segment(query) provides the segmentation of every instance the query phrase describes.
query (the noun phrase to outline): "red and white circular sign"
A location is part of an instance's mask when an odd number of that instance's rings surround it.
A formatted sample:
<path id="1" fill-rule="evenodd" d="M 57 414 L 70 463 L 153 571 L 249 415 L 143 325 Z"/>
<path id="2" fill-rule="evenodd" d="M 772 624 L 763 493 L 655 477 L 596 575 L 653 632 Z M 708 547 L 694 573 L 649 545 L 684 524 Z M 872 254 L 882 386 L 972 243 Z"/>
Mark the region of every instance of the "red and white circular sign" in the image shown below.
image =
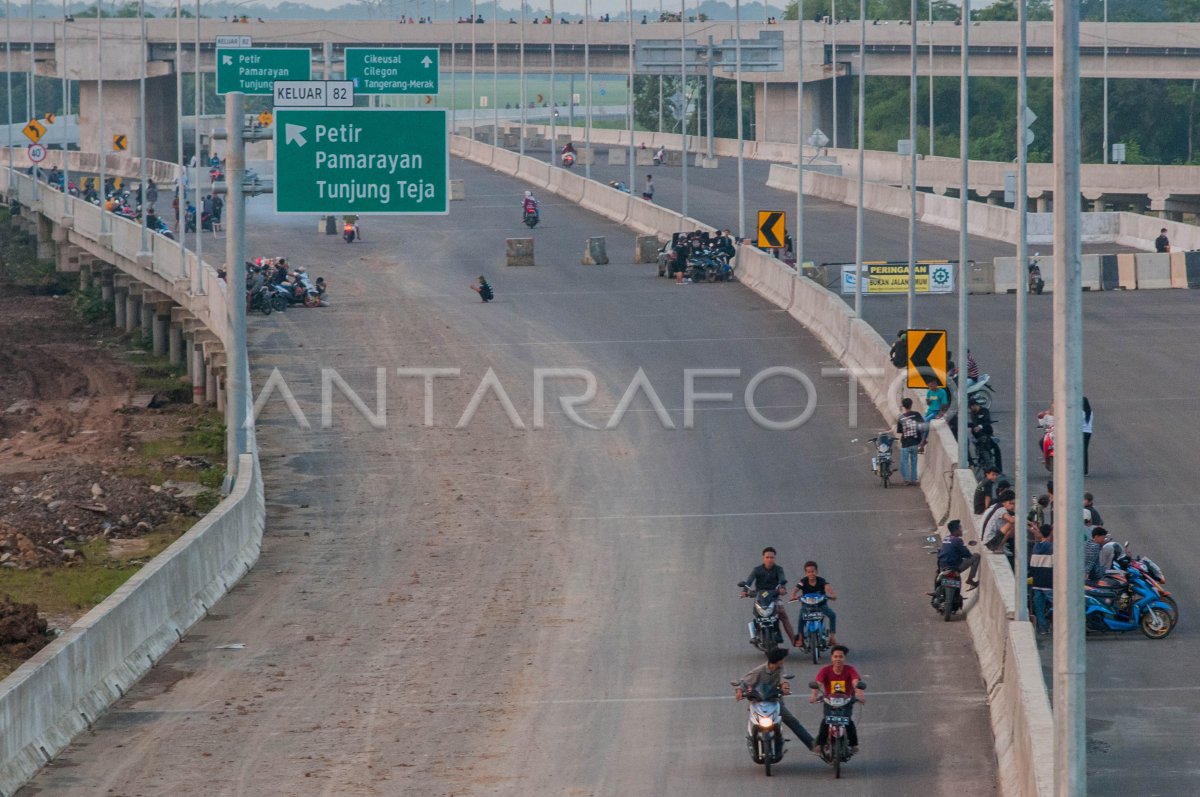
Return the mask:
<path id="1" fill-rule="evenodd" d="M 35 163 L 39 163 L 45 159 L 46 155 L 46 151 L 45 147 L 39 144 L 30 144 L 28 147 L 28 154 L 30 159 Z"/>

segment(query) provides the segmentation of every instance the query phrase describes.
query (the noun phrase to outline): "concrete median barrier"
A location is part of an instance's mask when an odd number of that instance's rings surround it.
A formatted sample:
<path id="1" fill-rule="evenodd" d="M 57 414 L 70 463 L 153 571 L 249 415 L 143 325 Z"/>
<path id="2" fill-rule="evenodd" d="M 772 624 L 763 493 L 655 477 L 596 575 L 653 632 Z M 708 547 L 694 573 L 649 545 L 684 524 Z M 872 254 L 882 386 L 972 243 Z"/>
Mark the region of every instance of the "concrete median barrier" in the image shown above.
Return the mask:
<path id="1" fill-rule="evenodd" d="M 1135 256 L 1136 272 L 1136 286 L 1139 290 L 1148 289 L 1160 289 L 1172 287 L 1171 282 L 1171 255 L 1167 253 L 1139 253 Z"/>
<path id="2" fill-rule="evenodd" d="M 638 264 L 657 263 L 660 240 L 658 235 L 636 235 L 634 241 L 634 262 Z"/>
<path id="3" fill-rule="evenodd" d="M 511 238 L 506 240 L 505 245 L 506 266 L 514 267 L 519 266 L 534 266 L 534 238 Z"/>
<path id="4" fill-rule="evenodd" d="M 1117 265 L 1118 287 L 1128 290 L 1136 290 L 1138 286 L 1137 279 L 1136 254 L 1130 253 L 1121 253 L 1117 255 Z"/>
<path id="5" fill-rule="evenodd" d="M 1187 278 L 1186 257 L 1186 253 L 1182 252 L 1171 253 L 1171 287 L 1176 288 L 1185 288 L 1189 287 Z"/>
<path id="6" fill-rule="evenodd" d="M 465 200 L 465 185 L 463 179 L 451 179 L 449 182 L 449 199 L 452 201 L 460 201 Z"/>
<path id="7" fill-rule="evenodd" d="M 627 165 L 627 157 L 628 153 L 625 148 L 615 147 L 608 148 L 608 165 Z"/>
<path id="8" fill-rule="evenodd" d="M 606 249 L 606 239 L 603 237 L 589 237 L 586 241 L 582 261 L 582 265 L 605 265 L 609 263 L 609 260 Z"/>

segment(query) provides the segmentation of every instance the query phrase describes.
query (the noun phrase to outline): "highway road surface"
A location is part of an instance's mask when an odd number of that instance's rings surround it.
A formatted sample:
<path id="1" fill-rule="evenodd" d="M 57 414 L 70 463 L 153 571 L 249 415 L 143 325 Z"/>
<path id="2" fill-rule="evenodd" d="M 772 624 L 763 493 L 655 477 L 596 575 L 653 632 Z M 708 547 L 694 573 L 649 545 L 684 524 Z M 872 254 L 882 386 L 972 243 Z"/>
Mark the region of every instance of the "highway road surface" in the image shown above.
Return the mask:
<path id="1" fill-rule="evenodd" d="M 811 557 L 837 590 L 838 635 L 871 689 L 859 719 L 863 747 L 835 789 L 844 795 L 993 795 L 999 793 L 988 711 L 965 622 L 944 623 L 928 607 L 933 523 L 916 489 L 882 489 L 869 470 L 867 438 L 882 424 L 866 398 L 857 398 L 858 427 L 850 427 L 847 384 L 820 374 L 833 358 L 789 318 L 739 285 L 676 285 L 631 262 L 632 232 L 546 196 L 535 268 L 504 268 L 502 239 L 527 232 L 518 224 L 521 182 L 454 160 L 469 197 L 444 218 L 363 219 L 361 244 L 318 234 L 313 218 L 274 217 L 266 197 L 250 202 L 250 254 L 284 255 L 330 282 L 331 307 L 250 318 L 254 383 L 259 390 L 277 368 L 308 428 L 292 416 L 281 388 L 267 400 L 258 423 L 269 510 L 263 554 L 255 569 L 132 690 L 20 793 L 27 795 L 677 795 L 786 794 L 833 789 L 831 768 L 794 743 L 771 780 L 752 764 L 744 742 L 745 705 L 734 702 L 728 683 L 761 662 L 744 631 L 751 609 L 735 588 L 772 544 L 793 579 Z M 770 430 L 748 412 L 743 392 L 764 368 L 798 369 L 813 381 L 811 418 L 793 431 Z M 752 400 L 766 422 L 796 417 L 811 401 L 797 381 L 778 375 L 760 381 Z M 596 394 L 573 419 L 556 398 L 584 393 L 585 378 L 550 378 L 540 425 L 534 400 L 537 368 L 584 369 L 596 378 Z M 733 396 L 701 403 L 685 429 L 685 368 L 737 369 L 738 375 L 697 378 L 696 391 Z M 586 268 L 578 263 L 587 235 L 606 235 L 612 265 Z M 427 420 L 422 377 L 399 377 L 396 368 L 459 368 L 459 375 L 433 377 Z M 485 306 L 468 287 L 484 273 L 498 296 Z M 799 695 L 788 702 L 812 731 L 818 712 Z M 812 663 L 788 660 L 799 687 L 815 673 Z M 640 368 L 646 380 L 622 414 L 622 398 Z M 322 368 L 334 402 L 321 417 Z M 343 395 L 338 378 L 363 398 L 360 412 Z M 378 399 L 376 369 L 383 369 L 386 395 Z M 523 429 L 505 412 L 501 387 Z"/>

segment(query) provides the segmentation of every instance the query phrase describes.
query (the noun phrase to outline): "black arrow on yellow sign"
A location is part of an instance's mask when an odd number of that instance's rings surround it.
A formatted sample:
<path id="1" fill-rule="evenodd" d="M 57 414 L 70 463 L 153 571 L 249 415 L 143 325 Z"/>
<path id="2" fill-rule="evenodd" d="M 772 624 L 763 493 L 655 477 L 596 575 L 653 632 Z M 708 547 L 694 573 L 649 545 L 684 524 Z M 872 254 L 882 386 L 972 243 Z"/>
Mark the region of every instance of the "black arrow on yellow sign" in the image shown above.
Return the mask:
<path id="1" fill-rule="evenodd" d="M 113 151 L 122 152 L 127 150 L 127 134 L 114 134 L 112 139 Z"/>
<path id="2" fill-rule="evenodd" d="M 29 121 L 22 131 L 33 143 L 38 143 L 46 132 L 46 127 L 36 119 Z"/>
<path id="3" fill-rule="evenodd" d="M 947 356 L 946 330 L 909 329 L 906 335 L 908 349 L 907 386 L 914 389 L 929 388 L 944 388 L 946 384 Z"/>
<path id="4" fill-rule="evenodd" d="M 781 248 L 785 246 L 785 236 L 786 214 L 781 211 L 758 211 L 758 224 L 757 247 L 762 248 Z"/>

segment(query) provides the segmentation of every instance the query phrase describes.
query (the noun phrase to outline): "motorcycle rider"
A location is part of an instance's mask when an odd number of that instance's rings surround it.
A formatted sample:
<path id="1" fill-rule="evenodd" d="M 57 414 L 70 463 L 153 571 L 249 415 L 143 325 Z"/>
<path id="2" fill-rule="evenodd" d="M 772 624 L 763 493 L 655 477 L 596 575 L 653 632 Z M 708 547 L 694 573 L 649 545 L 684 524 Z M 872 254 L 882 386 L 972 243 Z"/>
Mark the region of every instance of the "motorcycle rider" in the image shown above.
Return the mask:
<path id="1" fill-rule="evenodd" d="M 859 703 L 865 703 L 864 692 L 859 686 L 860 678 L 855 668 L 845 663 L 849 649 L 843 645 L 834 645 L 831 652 L 831 663 L 820 670 L 814 680 L 822 686 L 825 694 L 832 695 L 848 695 L 852 689 Z M 851 754 L 855 754 L 859 751 L 856 724 L 851 720 L 846 728 Z M 828 726 L 823 718 L 816 742 L 816 750 L 823 748 L 828 738 Z M 821 693 L 815 689 L 811 692 L 810 703 L 817 703 L 821 698 Z"/>
<path id="2" fill-rule="evenodd" d="M 786 595 L 786 575 L 782 566 L 776 564 L 776 549 L 768 545 L 762 550 L 763 563 L 755 567 L 750 574 L 742 583 L 743 588 L 741 593 L 741 597 L 748 597 L 752 591 L 774 591 L 781 597 Z M 796 638 L 781 600 L 776 603 L 777 616 L 786 634 L 786 638 L 795 641 Z"/>
<path id="3" fill-rule="evenodd" d="M 539 214 L 539 207 L 538 202 L 534 197 L 532 191 L 527 190 L 524 192 L 523 205 L 523 213 L 526 214 L 532 213 L 536 215 Z"/>
<path id="4" fill-rule="evenodd" d="M 934 587 L 935 592 L 940 585 L 942 572 L 949 570 L 961 571 L 964 565 L 969 564 L 970 568 L 965 582 L 969 589 L 975 589 L 978 585 L 977 577 L 981 559 L 980 555 L 972 553 L 963 540 L 961 522 L 957 519 L 953 519 L 948 522 L 947 527 L 948 536 L 944 539 L 937 556 L 937 570 Z"/>
<path id="5" fill-rule="evenodd" d="M 788 709 L 784 703 L 782 697 L 791 694 L 790 683 L 783 679 L 783 661 L 788 655 L 787 649 L 777 648 L 767 654 L 765 663 L 755 668 L 746 674 L 735 688 L 735 698 L 739 701 L 751 694 L 761 685 L 773 687 L 779 691 L 780 696 L 779 703 L 781 720 L 808 749 L 818 750 L 813 738 L 798 720 Z"/>
<path id="6" fill-rule="evenodd" d="M 568 141 L 562 148 L 559 155 L 564 155 L 569 153 L 576 156 L 576 151 L 572 143 L 573 142 Z"/>
<path id="7" fill-rule="evenodd" d="M 795 587 L 791 599 L 794 601 L 799 599 L 801 595 L 819 594 L 824 595 L 828 600 L 820 607 L 820 611 L 828 618 L 830 631 L 829 639 L 830 645 L 837 645 L 836 632 L 836 614 L 832 609 L 829 603 L 837 599 L 833 589 L 826 580 L 818 575 L 818 566 L 815 561 L 809 560 L 804 565 L 804 576 Z M 805 641 L 801 635 L 797 635 L 794 640 L 794 646 L 803 649 Z"/>

